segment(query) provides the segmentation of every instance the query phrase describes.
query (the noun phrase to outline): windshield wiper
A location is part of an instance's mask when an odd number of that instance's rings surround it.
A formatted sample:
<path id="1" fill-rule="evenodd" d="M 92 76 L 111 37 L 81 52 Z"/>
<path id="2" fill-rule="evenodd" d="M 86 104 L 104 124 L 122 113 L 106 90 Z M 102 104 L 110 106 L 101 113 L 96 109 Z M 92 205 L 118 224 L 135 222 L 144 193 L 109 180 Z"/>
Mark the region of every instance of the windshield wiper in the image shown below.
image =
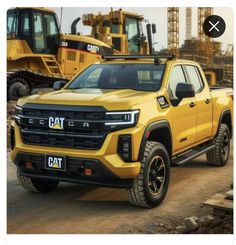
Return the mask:
<path id="1" fill-rule="evenodd" d="M 134 90 L 138 90 L 134 88 L 120 87 L 112 87 L 108 88 L 104 87 L 102 87 L 98 89 L 125 89 Z"/>

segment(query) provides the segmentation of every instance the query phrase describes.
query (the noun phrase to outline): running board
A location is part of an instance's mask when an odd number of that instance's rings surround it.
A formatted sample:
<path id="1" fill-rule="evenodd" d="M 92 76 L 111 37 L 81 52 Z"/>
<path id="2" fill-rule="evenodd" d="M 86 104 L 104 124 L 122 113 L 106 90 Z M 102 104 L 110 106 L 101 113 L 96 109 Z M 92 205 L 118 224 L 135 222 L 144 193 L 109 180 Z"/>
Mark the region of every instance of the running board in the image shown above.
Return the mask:
<path id="1" fill-rule="evenodd" d="M 209 145 L 203 145 L 188 151 L 173 158 L 172 157 L 171 166 L 178 166 L 188 162 L 209 151 L 216 147 L 214 146 L 216 145 L 209 144 L 211 145 L 207 144 Z"/>

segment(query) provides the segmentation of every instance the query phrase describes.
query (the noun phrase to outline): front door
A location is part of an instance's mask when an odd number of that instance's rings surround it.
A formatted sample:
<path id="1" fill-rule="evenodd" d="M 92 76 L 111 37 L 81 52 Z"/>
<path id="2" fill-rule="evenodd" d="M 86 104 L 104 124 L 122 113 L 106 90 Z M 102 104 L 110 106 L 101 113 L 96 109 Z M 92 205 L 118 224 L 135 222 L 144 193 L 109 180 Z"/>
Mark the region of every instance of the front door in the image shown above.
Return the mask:
<path id="1" fill-rule="evenodd" d="M 196 113 L 197 115 L 196 106 L 196 102 L 195 97 L 191 98 L 183 98 L 180 102 L 176 95 L 176 88 L 178 83 L 187 83 L 186 77 L 184 73 L 183 67 L 181 65 L 177 65 L 172 68 L 170 75 L 168 91 L 170 99 L 172 103 L 171 113 L 172 117 L 173 152 L 175 153 L 180 151 L 194 144 L 196 139 Z"/>

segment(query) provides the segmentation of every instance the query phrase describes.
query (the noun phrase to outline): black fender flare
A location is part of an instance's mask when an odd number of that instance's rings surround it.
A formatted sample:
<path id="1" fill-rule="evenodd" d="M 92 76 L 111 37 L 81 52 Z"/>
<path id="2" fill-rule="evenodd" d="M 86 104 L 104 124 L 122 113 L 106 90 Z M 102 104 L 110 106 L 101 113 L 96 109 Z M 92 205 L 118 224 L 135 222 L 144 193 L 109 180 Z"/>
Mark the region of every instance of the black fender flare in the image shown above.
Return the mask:
<path id="1" fill-rule="evenodd" d="M 167 128 L 168 129 L 170 133 L 171 143 L 171 147 L 170 152 L 168 152 L 170 155 L 170 159 L 172 155 L 172 145 L 173 147 L 172 140 L 172 133 L 170 125 L 168 121 L 166 120 L 159 120 L 161 121 L 156 121 L 149 124 L 146 128 L 143 134 L 143 135 L 140 146 L 139 150 L 138 159 L 140 161 L 142 160 L 145 147 L 147 140 L 148 142 L 147 133 L 150 132 L 151 132 L 155 130 L 163 128 Z"/>
<path id="2" fill-rule="evenodd" d="M 230 109 L 226 109 L 222 111 L 220 117 L 219 118 L 218 125 L 216 133 L 214 137 L 216 137 L 217 136 L 220 129 L 221 122 L 224 116 L 228 114 L 230 115 L 231 119 L 231 125 L 232 123 L 232 117 Z M 233 126 L 232 129 L 230 133 L 232 134 L 230 135 L 232 139 L 233 131 L 232 133 L 233 130 Z"/>

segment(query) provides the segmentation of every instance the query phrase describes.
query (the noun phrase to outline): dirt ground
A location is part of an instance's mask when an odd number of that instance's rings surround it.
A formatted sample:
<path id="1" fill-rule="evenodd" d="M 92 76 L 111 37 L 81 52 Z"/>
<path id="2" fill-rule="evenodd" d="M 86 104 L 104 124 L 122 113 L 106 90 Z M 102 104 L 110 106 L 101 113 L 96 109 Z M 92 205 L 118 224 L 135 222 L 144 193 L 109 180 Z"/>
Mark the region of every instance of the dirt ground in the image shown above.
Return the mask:
<path id="1" fill-rule="evenodd" d="M 225 166 L 220 168 L 208 166 L 203 156 L 187 164 L 180 167 L 172 168 L 171 173 L 171 180 L 169 190 L 163 203 L 158 207 L 151 209 L 145 209 L 132 206 L 128 201 L 126 190 L 122 189 L 103 188 L 65 183 L 60 183 L 57 190 L 51 193 L 43 194 L 30 193 L 24 190 L 17 182 L 15 174 L 15 166 L 8 157 L 8 170 L 7 205 L 8 209 L 7 214 L 7 227 L 8 233 L 65 233 L 67 234 L 76 233 L 177 233 L 175 227 L 182 224 L 184 218 L 192 216 L 202 216 L 207 215 L 212 212 L 210 208 L 204 206 L 201 204 L 210 197 L 218 192 L 223 192 L 228 190 L 233 178 L 233 171 L 232 160 L 233 152 L 231 146 L 231 153 L 229 163 Z M 224 233 L 221 228 L 216 233 Z M 232 231 L 232 216 L 230 219 Z"/>

